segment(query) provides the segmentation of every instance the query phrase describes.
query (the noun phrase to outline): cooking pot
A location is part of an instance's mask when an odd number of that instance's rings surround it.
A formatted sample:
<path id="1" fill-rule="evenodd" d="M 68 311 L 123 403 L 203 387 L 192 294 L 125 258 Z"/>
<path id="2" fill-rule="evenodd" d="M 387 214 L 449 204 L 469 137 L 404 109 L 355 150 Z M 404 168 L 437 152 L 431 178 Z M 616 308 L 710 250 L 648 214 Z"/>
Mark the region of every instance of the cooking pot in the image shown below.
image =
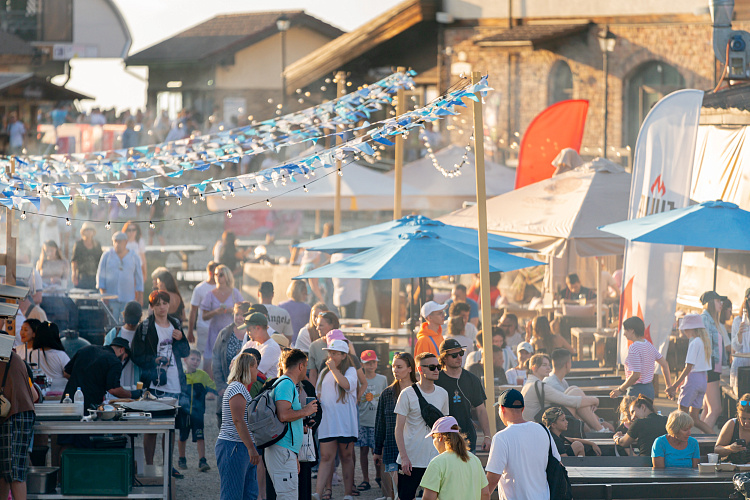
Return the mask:
<path id="1" fill-rule="evenodd" d="M 113 406 L 108 404 L 104 404 L 95 409 L 89 409 L 89 414 L 94 418 L 100 420 L 112 420 L 116 418 L 120 412 Z"/>

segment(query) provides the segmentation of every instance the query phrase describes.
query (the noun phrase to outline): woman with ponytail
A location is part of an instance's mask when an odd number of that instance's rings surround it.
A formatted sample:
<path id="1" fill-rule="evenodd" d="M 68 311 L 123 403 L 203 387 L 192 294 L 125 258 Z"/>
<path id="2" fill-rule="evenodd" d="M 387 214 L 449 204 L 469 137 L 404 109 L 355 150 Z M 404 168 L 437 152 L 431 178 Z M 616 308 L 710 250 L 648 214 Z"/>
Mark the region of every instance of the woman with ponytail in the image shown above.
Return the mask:
<path id="1" fill-rule="evenodd" d="M 700 299 L 704 309 L 701 316 L 705 329 L 711 341 L 711 367 L 707 372 L 707 387 L 703 407 L 702 420 L 713 434 L 713 428 L 722 410 L 722 405 L 720 383 L 720 377 L 722 372 L 724 347 L 723 338 L 719 329 L 723 327 L 720 321 L 724 297 L 713 291 L 707 291 L 701 295 Z M 696 422 L 696 427 L 702 427 Z"/>
<path id="2" fill-rule="evenodd" d="M 435 422 L 430 433 L 427 437 L 432 437 L 434 446 L 440 454 L 431 460 L 422 478 L 420 485 L 424 491 L 422 499 L 429 500 L 461 498 L 471 500 L 490 499 L 488 484 L 482 465 L 479 459 L 469 451 L 469 444 L 465 434 L 461 433 L 456 419 L 450 415 L 439 419 Z"/>

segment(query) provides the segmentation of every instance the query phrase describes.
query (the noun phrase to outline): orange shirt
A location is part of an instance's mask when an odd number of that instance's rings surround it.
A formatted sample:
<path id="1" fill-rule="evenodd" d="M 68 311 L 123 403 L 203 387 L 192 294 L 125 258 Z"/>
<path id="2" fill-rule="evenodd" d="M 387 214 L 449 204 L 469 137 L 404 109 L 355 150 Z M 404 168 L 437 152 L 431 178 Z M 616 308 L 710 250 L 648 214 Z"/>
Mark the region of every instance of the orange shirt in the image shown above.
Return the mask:
<path id="1" fill-rule="evenodd" d="M 428 328 L 428 323 L 424 321 L 417 335 L 417 340 L 414 351 L 414 357 L 424 352 L 430 352 L 439 357 L 439 346 L 444 340 L 441 333 L 442 331 L 442 327 L 438 326 L 438 331 L 436 332 Z"/>

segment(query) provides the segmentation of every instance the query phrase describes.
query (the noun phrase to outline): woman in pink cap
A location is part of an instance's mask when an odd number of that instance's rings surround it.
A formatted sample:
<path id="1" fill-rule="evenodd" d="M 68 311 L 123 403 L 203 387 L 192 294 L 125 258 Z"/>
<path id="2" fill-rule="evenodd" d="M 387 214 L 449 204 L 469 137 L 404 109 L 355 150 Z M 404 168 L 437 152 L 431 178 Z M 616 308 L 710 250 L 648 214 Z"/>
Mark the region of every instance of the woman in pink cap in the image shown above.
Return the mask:
<path id="1" fill-rule="evenodd" d="M 690 339 L 685 362 L 685 367 L 676 381 L 665 390 L 669 398 L 674 398 L 677 388 L 681 389 L 678 400 L 679 410 L 690 414 L 696 427 L 705 433 L 709 434 L 713 433 L 713 429 L 700 420 L 700 413 L 703 407 L 703 399 L 707 385 L 707 371 L 711 369 L 712 344 L 701 317 L 697 314 L 687 314 L 680 324 L 679 329 Z"/>
<path id="2" fill-rule="evenodd" d="M 487 479 L 480 460 L 469 451 L 469 444 L 465 435 L 461 433 L 456 419 L 450 415 L 439 419 L 435 422 L 430 433 L 425 437 L 432 437 L 434 446 L 440 454 L 431 460 L 419 484 L 424 490 L 422 500 L 435 500 L 439 498 L 477 500 L 490 497 Z"/>

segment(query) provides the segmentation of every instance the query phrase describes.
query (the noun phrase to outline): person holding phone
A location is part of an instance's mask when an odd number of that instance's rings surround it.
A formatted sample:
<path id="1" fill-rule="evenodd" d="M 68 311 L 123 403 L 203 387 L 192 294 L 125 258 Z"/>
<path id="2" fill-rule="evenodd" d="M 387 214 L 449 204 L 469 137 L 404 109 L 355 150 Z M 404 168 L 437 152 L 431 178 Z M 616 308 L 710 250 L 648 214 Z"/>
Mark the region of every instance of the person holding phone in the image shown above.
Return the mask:
<path id="1" fill-rule="evenodd" d="M 750 394 L 744 394 L 736 404 L 737 417 L 727 421 L 722 428 L 715 446 L 714 452 L 718 454 L 722 459 L 726 458 L 728 462 L 739 464 L 744 464 L 750 462 L 750 455 L 747 451 L 746 444 L 750 437 Z"/>

